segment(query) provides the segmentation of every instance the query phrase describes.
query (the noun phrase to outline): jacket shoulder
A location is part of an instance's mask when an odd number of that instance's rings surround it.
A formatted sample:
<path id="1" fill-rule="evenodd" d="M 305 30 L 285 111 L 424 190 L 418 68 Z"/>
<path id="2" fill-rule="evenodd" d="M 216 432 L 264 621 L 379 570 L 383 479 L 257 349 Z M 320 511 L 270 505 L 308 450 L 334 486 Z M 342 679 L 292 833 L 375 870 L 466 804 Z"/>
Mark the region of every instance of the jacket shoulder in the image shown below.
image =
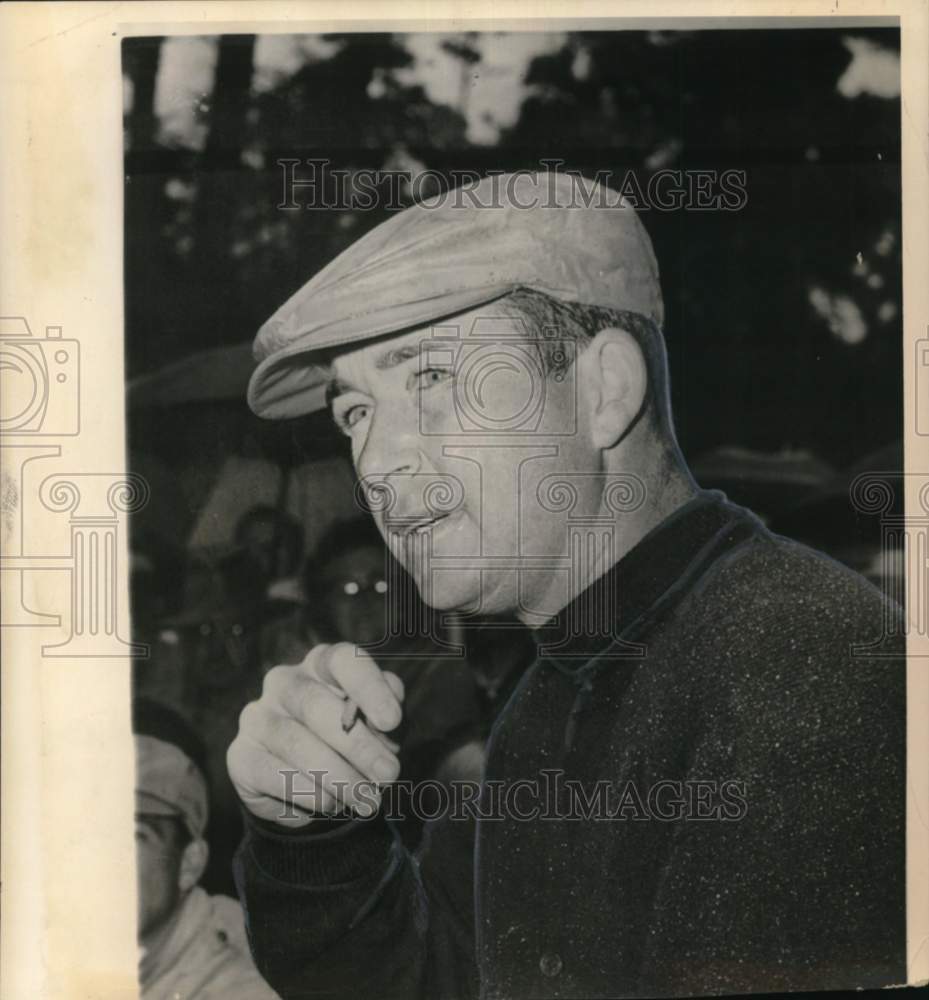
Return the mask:
<path id="1" fill-rule="evenodd" d="M 677 609 L 674 660 L 677 679 L 706 725 L 751 737 L 749 743 L 759 752 L 793 747 L 796 751 L 875 744 L 883 740 L 897 741 L 905 728 L 906 671 L 901 609 L 862 577 L 824 554 L 791 540 L 762 531 L 718 561 Z"/>
<path id="2" fill-rule="evenodd" d="M 802 641 L 807 649 L 827 646 L 837 654 L 836 642 L 847 642 L 848 652 L 892 632 L 899 640 L 883 651 L 895 655 L 905 655 L 902 609 L 865 578 L 824 553 L 764 529 L 717 561 L 690 595 L 691 611 L 698 607 L 715 628 L 725 628 L 734 643 L 740 637 L 753 643 L 762 638 L 767 645 L 785 642 L 790 648 Z"/>

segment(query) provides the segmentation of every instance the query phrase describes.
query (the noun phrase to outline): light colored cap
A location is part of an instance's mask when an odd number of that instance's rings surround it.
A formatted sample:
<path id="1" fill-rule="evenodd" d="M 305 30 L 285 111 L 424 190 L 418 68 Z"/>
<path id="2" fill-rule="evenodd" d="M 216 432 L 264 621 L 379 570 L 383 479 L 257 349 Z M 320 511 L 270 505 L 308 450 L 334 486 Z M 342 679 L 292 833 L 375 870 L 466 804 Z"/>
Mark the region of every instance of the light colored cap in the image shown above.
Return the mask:
<path id="1" fill-rule="evenodd" d="M 208 816 L 208 792 L 205 777 L 192 759 L 174 744 L 149 736 L 136 734 L 134 738 L 136 754 L 136 812 L 152 815 L 174 816 L 181 817 L 194 840 L 201 838 L 206 828 Z"/>
<path id="2" fill-rule="evenodd" d="M 424 325 L 474 308 L 524 286 L 563 300 L 641 313 L 662 326 L 663 308 L 657 264 L 650 240 L 635 211 L 614 191 L 576 174 L 552 173 L 491 175 L 472 187 L 456 189 L 414 205 L 378 226 L 340 254 L 289 299 L 261 326 L 252 349 L 258 365 L 249 382 L 248 403 L 258 416 L 278 419 L 299 416 L 321 407 L 323 374 L 313 363 L 318 353 Z"/>

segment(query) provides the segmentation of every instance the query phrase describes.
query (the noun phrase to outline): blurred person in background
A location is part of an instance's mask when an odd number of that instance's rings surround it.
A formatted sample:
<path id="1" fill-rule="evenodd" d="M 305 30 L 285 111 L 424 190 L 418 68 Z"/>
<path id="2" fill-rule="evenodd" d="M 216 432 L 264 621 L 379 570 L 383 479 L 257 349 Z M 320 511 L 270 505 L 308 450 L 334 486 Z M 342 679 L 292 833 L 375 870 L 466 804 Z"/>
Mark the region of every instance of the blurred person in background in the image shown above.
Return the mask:
<path id="1" fill-rule="evenodd" d="M 182 602 L 185 576 L 185 558 L 172 539 L 159 532 L 138 527 L 130 518 L 129 541 L 129 571 L 132 638 L 134 642 L 150 644 L 157 642 L 161 624 L 166 618 L 178 612 Z"/>
<path id="2" fill-rule="evenodd" d="M 338 522 L 329 529 L 307 562 L 304 571 L 304 589 L 308 605 L 308 623 L 321 641 L 330 642 L 346 641 L 361 645 L 372 644 L 386 638 L 388 627 L 390 561 L 382 539 L 371 518 L 359 518 Z"/>
<path id="3" fill-rule="evenodd" d="M 269 586 L 262 605 L 259 644 L 259 652 L 262 674 L 277 663 L 297 663 L 319 641 L 307 616 L 307 604 L 300 578 L 275 581 Z"/>
<path id="4" fill-rule="evenodd" d="M 144 550 L 133 554 L 133 633 L 138 639 L 153 644 L 147 662 L 139 665 L 136 692 L 194 710 L 210 691 L 251 690 L 260 679 L 257 672 L 259 631 L 264 590 L 254 560 L 242 550 L 216 556 L 203 553 L 189 555 L 183 569 L 171 583 L 170 605 L 166 597 L 152 599 L 153 574 L 149 570 L 150 554 Z"/>
<path id="5" fill-rule="evenodd" d="M 135 814 L 138 897 L 139 982 L 142 1000 L 272 1000 L 276 995 L 257 972 L 249 954 L 242 911 L 237 901 L 227 896 L 211 896 L 199 885 L 210 853 L 205 836 L 209 807 L 203 748 L 195 734 L 178 714 L 154 701 L 138 698 L 133 705 L 133 728 L 136 758 Z"/>
<path id="6" fill-rule="evenodd" d="M 308 641 L 305 609 L 306 605 L 300 573 L 304 555 L 305 536 L 301 524 L 286 511 L 263 504 L 250 508 L 238 521 L 234 530 L 234 540 L 237 550 L 254 568 L 263 590 L 260 601 L 258 653 L 263 671 L 277 663 L 298 662 L 315 642 L 311 629 Z"/>
<path id="7" fill-rule="evenodd" d="M 236 547 L 247 554 L 268 584 L 284 579 L 296 578 L 303 556 L 304 544 L 304 532 L 299 522 L 287 512 L 267 505 L 256 505 L 244 513 L 234 528 L 234 540 Z"/>
<path id="8" fill-rule="evenodd" d="M 235 734 L 237 715 L 262 686 L 259 644 L 264 587 L 253 557 L 241 549 L 215 557 L 200 553 L 188 559 L 179 610 L 161 620 L 148 658 L 134 663 L 134 694 L 157 700 L 172 707 L 189 722 L 205 746 L 205 768 L 213 791 L 210 859 L 203 883 L 212 890 L 234 893 L 230 861 L 242 830 L 240 810 L 224 764 L 226 747 Z"/>

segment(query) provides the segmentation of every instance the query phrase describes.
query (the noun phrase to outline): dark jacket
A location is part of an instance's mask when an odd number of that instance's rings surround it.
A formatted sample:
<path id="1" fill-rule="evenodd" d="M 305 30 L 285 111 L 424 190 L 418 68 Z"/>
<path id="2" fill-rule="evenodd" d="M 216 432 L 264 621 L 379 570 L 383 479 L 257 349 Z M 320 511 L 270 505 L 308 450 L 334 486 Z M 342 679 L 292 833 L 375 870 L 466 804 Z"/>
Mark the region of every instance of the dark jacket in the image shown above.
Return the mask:
<path id="1" fill-rule="evenodd" d="M 879 645 L 883 658 L 856 649 L 899 627 L 899 610 L 862 578 L 819 553 L 769 533 L 751 514 L 705 492 L 652 532 L 537 636 L 540 652 L 501 711 L 490 736 L 480 806 L 484 818 L 445 816 L 427 825 L 426 838 L 414 856 L 382 820 L 335 822 L 296 834 L 250 819 L 235 871 L 258 967 L 282 997 L 605 997 L 872 986 L 905 981 L 904 822 L 905 784 L 905 676 L 902 639 Z"/>

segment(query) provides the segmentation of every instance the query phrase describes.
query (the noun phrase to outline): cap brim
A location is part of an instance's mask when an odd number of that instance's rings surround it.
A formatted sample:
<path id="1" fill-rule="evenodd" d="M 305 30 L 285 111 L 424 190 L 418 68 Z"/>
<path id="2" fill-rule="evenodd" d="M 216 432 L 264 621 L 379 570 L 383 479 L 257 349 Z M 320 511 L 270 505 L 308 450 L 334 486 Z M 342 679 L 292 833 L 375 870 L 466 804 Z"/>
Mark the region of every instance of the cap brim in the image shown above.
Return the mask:
<path id="1" fill-rule="evenodd" d="M 324 409 L 329 373 L 311 360 L 322 352 L 365 342 L 387 334 L 413 329 L 492 301 L 513 290 L 513 285 L 495 285 L 450 292 L 360 316 L 353 316 L 331 326 L 323 333 L 311 329 L 303 337 L 297 332 L 293 343 L 264 359 L 253 372 L 248 387 L 248 405 L 258 416 L 269 419 L 286 419 L 301 416 Z"/>

